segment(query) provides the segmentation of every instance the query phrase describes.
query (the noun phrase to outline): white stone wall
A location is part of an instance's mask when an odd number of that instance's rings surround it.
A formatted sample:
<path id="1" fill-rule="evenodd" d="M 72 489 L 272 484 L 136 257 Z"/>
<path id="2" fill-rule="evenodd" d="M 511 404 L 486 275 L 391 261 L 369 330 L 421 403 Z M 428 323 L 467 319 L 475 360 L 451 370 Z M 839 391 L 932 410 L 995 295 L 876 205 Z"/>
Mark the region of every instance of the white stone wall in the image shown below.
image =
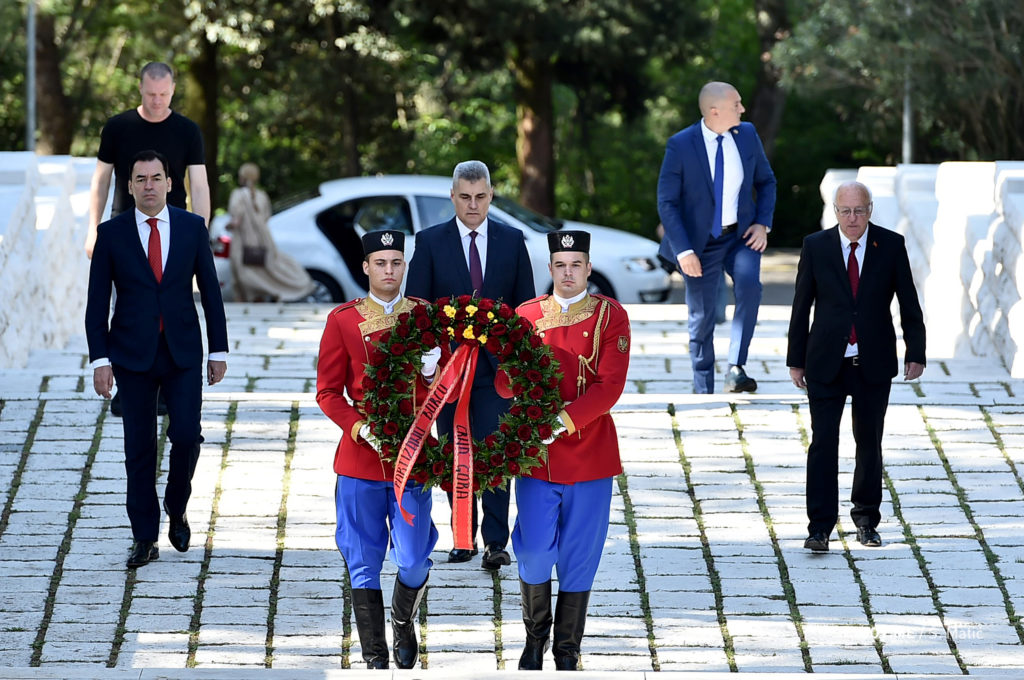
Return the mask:
<path id="1" fill-rule="evenodd" d="M 854 176 L 872 189 L 874 200 L 873 222 L 904 234 L 928 330 L 928 357 L 934 359 L 975 356 L 989 357 L 1006 365 L 1014 377 L 1024 377 L 1024 354 L 1018 346 L 1024 341 L 1024 304 L 1020 303 L 1024 286 L 1024 260 L 1021 256 L 1024 221 L 1024 162 L 950 162 L 937 165 L 900 165 L 894 168 L 863 167 L 855 171 L 830 169 L 819 186 L 824 204 L 822 223 L 823 229 L 836 223 L 830 206 L 836 185 Z"/>
<path id="2" fill-rule="evenodd" d="M 89 182 L 95 165 L 95 159 L 74 159 L 68 156 L 39 157 L 30 152 L 2 152 L 0 156 L 0 297 L 4 302 L 0 307 L 0 367 L 20 367 L 25 365 L 32 350 L 64 346 L 72 335 L 83 333 L 84 312 L 89 264 L 83 249 L 87 227 Z"/>

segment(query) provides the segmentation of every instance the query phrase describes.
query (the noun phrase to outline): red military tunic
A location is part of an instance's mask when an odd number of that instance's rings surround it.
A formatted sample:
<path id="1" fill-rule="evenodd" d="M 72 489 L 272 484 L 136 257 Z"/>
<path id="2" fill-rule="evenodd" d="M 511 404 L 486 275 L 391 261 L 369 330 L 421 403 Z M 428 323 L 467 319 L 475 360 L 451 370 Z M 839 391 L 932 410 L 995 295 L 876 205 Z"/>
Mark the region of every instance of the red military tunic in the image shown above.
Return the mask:
<path id="1" fill-rule="evenodd" d="M 551 348 L 563 374 L 559 390 L 566 405 L 560 415 L 568 430 L 548 446 L 547 463 L 531 470 L 529 476 L 554 483 L 567 484 L 615 476 L 622 472 L 616 430 L 610 412 L 624 390 L 629 360 L 630 330 L 627 314 L 617 301 L 600 295 L 587 295 L 563 313 L 553 296 L 545 295 L 523 303 L 516 310 L 519 315 L 529 320 L 544 343 Z"/>
<path id="2" fill-rule="evenodd" d="M 368 297 L 342 304 L 330 312 L 320 344 L 317 372 L 317 402 L 325 414 L 340 427 L 344 433 L 336 449 L 334 469 L 337 474 L 361 479 L 379 481 L 392 481 L 394 476 L 393 466 L 382 459 L 357 433 L 366 420 L 361 408 L 364 395 L 362 383 L 369 357 L 381 335 L 396 324 L 398 316 L 425 302 L 416 298 L 404 297 L 397 303 L 391 314 L 385 314 L 383 308 Z M 420 377 L 415 382 L 414 404 L 420 404 L 425 397 L 427 386 Z"/>

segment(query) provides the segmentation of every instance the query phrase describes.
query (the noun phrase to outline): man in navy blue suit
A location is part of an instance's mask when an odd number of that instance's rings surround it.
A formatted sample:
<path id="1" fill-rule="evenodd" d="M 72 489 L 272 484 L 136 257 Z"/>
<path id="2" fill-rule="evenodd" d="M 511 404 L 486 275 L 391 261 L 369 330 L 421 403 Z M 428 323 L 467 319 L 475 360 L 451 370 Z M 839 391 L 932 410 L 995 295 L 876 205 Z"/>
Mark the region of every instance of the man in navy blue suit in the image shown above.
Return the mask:
<path id="1" fill-rule="evenodd" d="M 493 194 L 487 165 L 479 161 L 464 161 L 454 169 L 451 197 L 456 213 L 452 219 L 419 232 L 416 237 L 416 247 L 407 273 L 406 294 L 432 301 L 440 297 L 473 294 L 505 302 L 513 308 L 535 296 L 533 275 L 523 233 L 519 230 L 487 217 Z M 484 350 L 479 356 L 471 394 L 470 411 L 470 427 L 474 438 L 479 440 L 496 431 L 499 417 L 508 410 L 511 402 L 498 396 L 494 387 L 497 359 Z M 512 562 L 506 548 L 509 537 L 508 516 L 509 490 L 494 489 L 482 493 L 483 520 L 479 523 L 485 549 L 481 565 L 486 569 L 495 570 Z M 452 439 L 454 405 L 448 405 L 437 420 L 439 432 Z M 448 562 L 468 562 L 478 551 L 474 549 L 452 549 Z M 478 512 L 474 502 L 472 525 L 474 537 L 478 524 Z"/>
<path id="2" fill-rule="evenodd" d="M 128 568 L 140 567 L 159 557 L 158 538 L 161 513 L 155 484 L 157 469 L 157 390 L 165 395 L 169 420 L 167 435 L 170 442 L 169 468 L 163 506 L 169 517 L 169 540 L 181 553 L 189 548 L 190 531 L 185 512 L 202 439 L 200 423 L 203 347 L 192 282 L 197 281 L 206 320 L 209 355 L 206 380 L 213 386 L 225 375 L 228 346 L 225 315 L 204 218 L 166 204 L 171 185 L 167 159 L 153 150 L 138 152 L 130 166 L 129 188 L 136 207 L 100 225 L 91 262 L 85 323 L 96 393 L 109 399 L 115 380 L 122 394 L 125 461 L 127 481 L 126 505 L 134 539 L 127 563 Z M 113 317 L 108 321 L 112 288 L 116 293 Z"/>
<path id="3" fill-rule="evenodd" d="M 703 119 L 672 136 L 668 141 L 660 173 L 657 192 L 659 214 L 666 231 L 659 252 L 666 261 L 677 263 L 684 277 L 695 393 L 714 393 L 714 340 L 715 311 L 723 269 L 732 277 L 736 304 L 731 336 L 726 389 L 731 392 L 756 391 L 756 381 L 746 375 L 744 368 L 761 298 L 760 261 L 770 231 L 776 196 L 776 180 L 753 124 L 739 121 L 744 109 L 738 91 L 726 82 L 710 82 L 703 87 L 698 98 Z"/>

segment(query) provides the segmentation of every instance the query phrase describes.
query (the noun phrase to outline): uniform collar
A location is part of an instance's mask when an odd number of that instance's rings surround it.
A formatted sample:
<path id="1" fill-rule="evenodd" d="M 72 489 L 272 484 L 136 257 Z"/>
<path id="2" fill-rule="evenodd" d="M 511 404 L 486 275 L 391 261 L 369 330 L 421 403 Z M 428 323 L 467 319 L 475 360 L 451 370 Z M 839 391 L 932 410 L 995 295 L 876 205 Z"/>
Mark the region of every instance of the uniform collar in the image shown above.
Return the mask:
<path id="1" fill-rule="evenodd" d="M 386 302 L 377 297 L 372 293 L 368 291 L 366 300 L 371 310 L 380 314 L 392 314 L 402 299 L 402 294 L 397 295 L 393 300 Z"/>

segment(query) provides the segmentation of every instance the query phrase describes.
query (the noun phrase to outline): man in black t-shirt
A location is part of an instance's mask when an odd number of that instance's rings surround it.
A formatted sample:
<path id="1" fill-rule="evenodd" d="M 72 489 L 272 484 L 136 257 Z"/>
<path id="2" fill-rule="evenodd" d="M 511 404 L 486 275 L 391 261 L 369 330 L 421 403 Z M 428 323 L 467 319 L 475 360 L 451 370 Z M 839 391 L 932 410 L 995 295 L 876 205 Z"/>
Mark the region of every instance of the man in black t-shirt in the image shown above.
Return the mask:
<path id="1" fill-rule="evenodd" d="M 192 211 L 204 218 L 208 227 L 211 212 L 209 188 L 201 132 L 195 122 L 169 109 L 175 86 L 172 69 L 165 63 L 151 62 L 142 69 L 140 76 L 141 104 L 136 108 L 117 115 L 108 120 L 102 131 L 96 169 L 92 178 L 89 228 L 85 249 L 90 258 L 96 237 L 96 230 L 105 209 L 113 172 L 115 183 L 111 217 L 133 208 L 134 201 L 128 191 L 131 159 L 140 151 L 150 149 L 157 151 L 169 159 L 171 190 L 168 196 L 168 204 L 186 210 L 185 174 L 187 170 L 192 202 Z"/>

